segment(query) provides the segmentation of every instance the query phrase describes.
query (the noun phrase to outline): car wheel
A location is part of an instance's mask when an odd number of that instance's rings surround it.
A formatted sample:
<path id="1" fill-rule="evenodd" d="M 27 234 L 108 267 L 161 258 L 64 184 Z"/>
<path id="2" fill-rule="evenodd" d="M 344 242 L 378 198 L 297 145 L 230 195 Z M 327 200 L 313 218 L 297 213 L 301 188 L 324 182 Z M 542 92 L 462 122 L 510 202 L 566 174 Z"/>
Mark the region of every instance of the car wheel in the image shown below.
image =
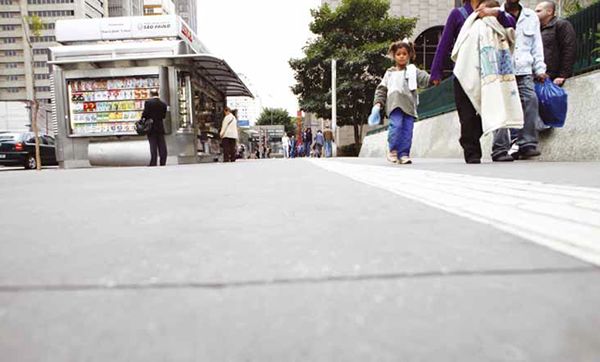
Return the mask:
<path id="1" fill-rule="evenodd" d="M 28 169 L 36 169 L 37 165 L 35 157 L 32 155 L 28 155 L 25 164 L 25 168 Z"/>

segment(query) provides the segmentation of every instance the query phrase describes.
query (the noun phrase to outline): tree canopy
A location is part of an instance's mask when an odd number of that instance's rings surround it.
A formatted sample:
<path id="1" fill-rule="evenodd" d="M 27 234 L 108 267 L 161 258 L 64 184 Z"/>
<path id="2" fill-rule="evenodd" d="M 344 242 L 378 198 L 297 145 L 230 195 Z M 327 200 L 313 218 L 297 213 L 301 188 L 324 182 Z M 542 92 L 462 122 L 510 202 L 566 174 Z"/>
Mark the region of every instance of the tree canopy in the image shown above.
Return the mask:
<path id="1" fill-rule="evenodd" d="M 285 125 L 285 132 L 289 134 L 291 133 L 295 133 L 295 118 L 291 117 L 285 109 L 279 108 L 264 108 L 256 122 L 257 125 Z"/>
<path id="2" fill-rule="evenodd" d="M 311 12 L 313 19 L 309 29 L 317 36 L 314 40 L 308 42 L 304 49 L 304 57 L 290 60 L 290 65 L 294 71 L 296 83 L 291 89 L 299 98 L 300 109 L 313 113 L 322 118 L 331 118 L 331 59 L 337 59 L 337 125 L 354 125 L 356 143 L 360 143 L 359 126 L 365 123 L 371 108 L 375 89 L 386 70 L 393 63 L 385 56 L 390 43 L 410 36 L 416 23 L 416 19 L 389 16 L 390 6 L 387 0 L 344 0 L 334 11 L 326 4 Z"/>

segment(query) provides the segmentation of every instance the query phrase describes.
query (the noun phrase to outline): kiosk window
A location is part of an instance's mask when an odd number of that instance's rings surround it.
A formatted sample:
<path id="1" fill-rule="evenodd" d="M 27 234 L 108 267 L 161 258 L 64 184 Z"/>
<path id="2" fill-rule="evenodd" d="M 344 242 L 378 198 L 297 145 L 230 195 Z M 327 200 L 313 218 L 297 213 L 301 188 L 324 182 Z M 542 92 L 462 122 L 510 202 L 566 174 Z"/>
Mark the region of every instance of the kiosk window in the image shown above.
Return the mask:
<path id="1" fill-rule="evenodd" d="M 145 100 L 150 98 L 150 89 L 159 89 L 159 79 L 157 75 L 142 76 L 111 78 L 99 78 L 77 79 L 67 81 L 71 134 L 78 136 L 103 136 L 136 135 L 135 128 L 135 122 L 141 118 Z"/>

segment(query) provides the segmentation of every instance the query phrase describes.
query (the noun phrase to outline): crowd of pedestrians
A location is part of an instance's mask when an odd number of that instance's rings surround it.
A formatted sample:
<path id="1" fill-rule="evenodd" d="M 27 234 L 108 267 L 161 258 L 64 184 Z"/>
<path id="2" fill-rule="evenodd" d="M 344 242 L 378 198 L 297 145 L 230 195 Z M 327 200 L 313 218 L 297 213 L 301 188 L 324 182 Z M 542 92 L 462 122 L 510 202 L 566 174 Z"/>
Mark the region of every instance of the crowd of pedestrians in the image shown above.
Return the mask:
<path id="1" fill-rule="evenodd" d="M 414 46 L 407 40 L 395 42 L 389 47 L 389 55 L 396 64 L 387 70 L 377 88 L 369 123 L 377 124 L 383 114 L 389 118 L 388 147 L 387 159 L 392 163 L 411 164 L 410 153 L 418 103 L 418 89 L 440 84 L 446 60 L 449 56 L 455 63 L 453 73 L 454 97 L 460 123 L 460 142 L 466 164 L 481 164 L 482 153 L 480 139 L 483 134 L 493 133 L 493 143 L 491 157 L 494 162 L 507 162 L 539 156 L 538 133 L 548 128 L 541 119 L 535 83 L 550 79 L 556 86 L 563 86 L 568 78 L 572 76 L 576 49 L 576 33 L 569 21 L 556 17 L 557 4 L 552 1 L 541 1 L 533 11 L 520 4 L 520 0 L 506 0 L 502 5 L 496 0 L 463 0 L 463 6 L 453 9 L 446 22 L 431 68 L 431 75 L 411 64 L 415 57 Z M 309 126 L 298 135 L 283 135 L 282 145 L 285 158 L 308 157 L 333 157 L 334 133 L 328 128 L 313 135 Z M 159 97 L 157 90 L 152 90 L 151 99 L 145 102 L 142 119 L 148 119 L 151 125 L 147 134 L 150 147 L 150 166 L 165 165 L 167 157 L 164 123 L 167 106 Z M 220 134 L 225 162 L 234 162 L 236 158 L 245 157 L 245 149 L 236 147 L 238 138 L 237 121 L 234 112 L 226 106 Z M 256 149 L 256 158 L 270 158 L 271 149 L 264 145 Z"/>
<path id="2" fill-rule="evenodd" d="M 411 64 L 415 54 L 412 44 L 406 40 L 393 43 L 389 49 L 389 55 L 396 65 L 387 70 L 376 90 L 374 104 L 369 123 L 377 123 L 383 113 L 390 119 L 387 158 L 390 162 L 401 164 L 411 164 L 410 152 L 418 102 L 417 89 L 440 84 L 446 60 L 449 56 L 455 63 L 453 74 L 454 96 L 460 122 L 460 142 L 466 164 L 477 164 L 481 162 L 482 154 L 480 139 L 483 134 L 493 133 L 492 161 L 497 162 L 507 162 L 539 156 L 538 141 L 538 132 L 546 127 L 540 118 L 538 101 L 533 82 L 543 82 L 548 78 L 561 87 L 571 75 L 575 57 L 575 33 L 568 21 L 556 17 L 556 4 L 551 1 L 542 1 L 534 10 L 524 7 L 519 0 L 507 0 L 502 5 L 496 0 L 463 0 L 463 6 L 452 10 L 448 18 L 437 48 L 430 75 Z"/>
<path id="3" fill-rule="evenodd" d="M 318 130 L 316 134 L 313 135 L 312 129 L 308 127 L 303 130 L 299 136 L 285 134 L 281 140 L 284 156 L 286 158 L 313 157 L 317 158 L 333 156 L 333 145 L 334 141 L 333 132 L 330 128 L 326 128 L 324 131 Z"/>

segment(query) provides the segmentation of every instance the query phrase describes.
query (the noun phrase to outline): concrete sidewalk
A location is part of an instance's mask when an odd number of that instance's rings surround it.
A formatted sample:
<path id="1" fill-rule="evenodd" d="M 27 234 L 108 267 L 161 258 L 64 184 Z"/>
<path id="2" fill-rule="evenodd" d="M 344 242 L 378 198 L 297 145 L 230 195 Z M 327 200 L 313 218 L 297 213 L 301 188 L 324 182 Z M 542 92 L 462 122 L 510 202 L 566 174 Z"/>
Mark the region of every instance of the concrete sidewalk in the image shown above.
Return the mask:
<path id="1" fill-rule="evenodd" d="M 223 164 L 212 164 L 154 168 L 114 168 L 83 170 L 0 173 L 0 198 L 4 203 L 0 225 L 0 353 L 8 361 L 497 361 L 597 361 L 600 355 L 600 269 L 591 264 L 538 245 L 518 236 L 325 169 L 331 162 L 388 169 L 386 164 L 365 165 L 363 160 L 268 160 Z M 491 172 L 491 177 L 510 177 L 520 166 L 526 177 L 557 177 L 559 184 L 597 187 L 591 177 L 575 175 L 598 172 L 598 164 L 534 164 L 464 169 L 465 173 Z M 432 161 L 414 164 L 413 170 L 430 168 L 461 173 L 462 165 Z"/>

